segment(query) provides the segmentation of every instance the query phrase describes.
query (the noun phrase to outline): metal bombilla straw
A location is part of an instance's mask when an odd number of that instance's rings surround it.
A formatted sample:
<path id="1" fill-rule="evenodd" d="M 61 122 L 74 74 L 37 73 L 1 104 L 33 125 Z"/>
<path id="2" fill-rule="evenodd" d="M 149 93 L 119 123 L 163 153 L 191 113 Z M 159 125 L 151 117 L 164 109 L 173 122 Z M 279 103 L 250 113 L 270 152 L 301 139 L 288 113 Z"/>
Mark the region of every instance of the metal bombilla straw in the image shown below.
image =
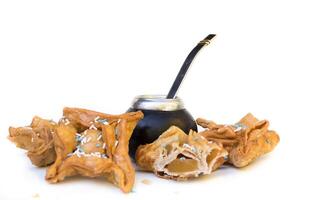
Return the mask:
<path id="1" fill-rule="evenodd" d="M 206 38 L 199 42 L 192 50 L 187 57 L 182 66 L 172 86 L 169 91 L 168 95 L 165 97 L 168 99 L 172 99 L 176 97 L 176 94 L 187 72 L 192 62 L 196 55 L 204 46 L 208 46 L 209 45 L 211 40 L 217 35 L 215 34 L 209 34 Z"/>

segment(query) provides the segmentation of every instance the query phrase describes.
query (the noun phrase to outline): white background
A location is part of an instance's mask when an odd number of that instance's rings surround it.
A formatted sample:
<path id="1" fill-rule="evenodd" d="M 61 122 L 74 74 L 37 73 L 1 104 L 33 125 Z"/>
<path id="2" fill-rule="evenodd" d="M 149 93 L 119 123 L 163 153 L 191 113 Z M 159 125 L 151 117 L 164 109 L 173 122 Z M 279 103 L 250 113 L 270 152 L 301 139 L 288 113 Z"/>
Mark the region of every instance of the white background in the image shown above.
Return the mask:
<path id="1" fill-rule="evenodd" d="M 309 140 L 308 123 L 308 88 L 309 82 L 308 72 L 309 29 L 308 31 L 309 8 L 305 1 L 271 1 L 267 0 L 251 1 L 246 0 L 226 1 L 135 1 L 66 1 L 62 0 L 44 1 L 11 1 L 0 1 L 0 150 L 1 154 L 0 175 L 0 199 L 113 199 L 117 198 L 136 199 L 194 199 L 277 199 L 281 198 L 308 199 L 308 144 Z M 49 184 L 44 180 L 45 170 L 33 167 L 22 150 L 18 149 L 6 139 L 8 126 L 28 125 L 35 114 L 47 118 L 59 119 L 63 106 L 76 106 L 114 114 L 126 111 L 135 95 L 142 94 L 166 94 L 186 56 L 195 45 L 209 33 L 216 33 L 217 37 L 211 45 L 202 50 L 196 58 L 179 92 L 179 96 L 183 99 L 188 110 L 196 117 L 202 117 L 222 123 L 234 123 L 249 111 L 259 118 L 271 120 L 271 128 L 280 134 L 281 142 L 273 152 L 265 156 L 250 166 L 240 170 L 229 168 L 220 170 L 209 176 L 186 182 L 176 182 L 159 179 L 150 173 L 137 173 L 136 182 L 132 193 L 124 194 L 117 188 L 101 179 L 69 178 L 62 183 L 54 185 Z M 143 179 L 150 180 L 150 185 L 141 183 Z"/>

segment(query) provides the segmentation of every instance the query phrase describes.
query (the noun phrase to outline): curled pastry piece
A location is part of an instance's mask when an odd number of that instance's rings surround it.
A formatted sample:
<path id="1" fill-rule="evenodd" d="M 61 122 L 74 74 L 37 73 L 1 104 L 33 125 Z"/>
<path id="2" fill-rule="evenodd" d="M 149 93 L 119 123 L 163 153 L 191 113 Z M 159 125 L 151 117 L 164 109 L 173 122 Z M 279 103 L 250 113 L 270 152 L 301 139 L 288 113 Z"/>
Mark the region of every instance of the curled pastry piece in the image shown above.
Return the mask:
<path id="1" fill-rule="evenodd" d="M 211 121 L 205 120 L 200 118 L 196 120 L 199 125 L 206 129 L 200 134 L 208 140 L 213 141 L 219 144 L 222 144 L 225 149 L 229 152 L 228 162 L 232 164 L 237 167 L 242 167 L 246 166 L 252 162 L 259 157 L 273 150 L 278 143 L 280 139 L 278 135 L 275 131 L 268 130 L 269 122 L 265 120 L 259 120 L 249 113 L 245 116 L 237 123 L 233 125 L 219 125 Z"/>
<path id="2" fill-rule="evenodd" d="M 20 127 L 16 128 L 12 127 L 9 128 L 9 134 L 8 139 L 16 144 L 17 147 L 27 150 L 27 155 L 30 159 L 33 165 L 40 167 L 47 166 L 51 164 L 55 161 L 56 156 L 53 144 L 53 136 L 57 124 L 50 120 L 46 120 L 36 116 L 35 115 L 30 126 Z"/>
<path id="3" fill-rule="evenodd" d="M 204 138 L 196 132 L 192 131 L 187 135 L 182 130 L 175 126 L 172 126 L 166 131 L 156 140 L 153 143 L 139 146 L 136 153 L 136 160 L 138 165 L 143 169 L 147 171 L 153 171 L 157 176 L 168 179 L 179 180 L 183 180 L 205 174 L 209 174 L 224 163 L 224 157 L 228 155 L 225 149 L 221 146 Z"/>
<path id="4" fill-rule="evenodd" d="M 45 177 L 49 182 L 54 183 L 64 180 L 65 177 L 79 175 L 90 177 L 96 177 L 101 176 L 105 177 L 111 182 L 121 188 L 122 191 L 127 192 L 131 191 L 135 178 L 135 172 L 128 154 L 128 143 L 134 128 L 139 120 L 143 117 L 142 112 L 128 113 L 121 115 L 109 115 L 83 109 L 71 108 L 64 108 L 64 118 L 65 124 L 60 123 L 54 138 L 55 148 L 57 156 L 56 162 L 50 166 Z"/>

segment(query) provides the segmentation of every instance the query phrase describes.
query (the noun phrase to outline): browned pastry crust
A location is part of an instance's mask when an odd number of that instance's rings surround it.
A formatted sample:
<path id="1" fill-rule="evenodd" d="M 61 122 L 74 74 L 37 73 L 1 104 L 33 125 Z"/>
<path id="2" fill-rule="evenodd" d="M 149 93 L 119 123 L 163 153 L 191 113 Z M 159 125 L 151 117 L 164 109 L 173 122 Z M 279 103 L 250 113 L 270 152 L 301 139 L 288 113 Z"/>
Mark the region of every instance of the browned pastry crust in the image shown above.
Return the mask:
<path id="1" fill-rule="evenodd" d="M 156 140 L 153 143 L 139 146 L 136 153 L 136 159 L 137 163 L 143 170 L 152 171 L 158 176 L 163 178 L 177 180 L 184 180 L 204 174 L 209 174 L 223 164 L 225 155 L 227 157 L 227 152 L 218 144 L 208 141 L 192 130 L 187 136 L 182 130 L 175 126 L 172 126 L 166 131 Z"/>
<path id="2" fill-rule="evenodd" d="M 46 120 L 36 116 L 35 115 L 30 126 L 20 127 L 16 128 L 12 127 L 9 128 L 9 134 L 8 139 L 16 144 L 17 147 L 27 150 L 27 155 L 30 159 L 33 165 L 40 167 L 43 167 L 49 165 L 54 162 L 56 156 L 54 148 L 53 139 L 53 134 L 56 127 L 56 123 L 50 120 Z"/>
<path id="3" fill-rule="evenodd" d="M 75 108 L 65 108 L 63 113 L 64 117 L 64 121 L 68 122 L 66 126 L 60 122 L 54 137 L 57 156 L 56 162 L 50 166 L 45 177 L 49 182 L 54 183 L 64 180 L 65 177 L 77 175 L 92 177 L 104 176 L 111 182 L 121 188 L 125 192 L 131 191 L 135 178 L 135 172 L 128 154 L 128 143 L 134 128 L 139 120 L 143 117 L 142 112 L 135 112 L 118 115 L 109 115 L 88 110 Z M 83 132 L 77 133 L 78 130 Z"/>
<path id="4" fill-rule="evenodd" d="M 111 115 L 83 109 L 75 108 L 64 108 L 63 117 L 57 124 L 51 121 L 41 119 L 35 116 L 30 127 L 10 128 L 10 132 L 9 139 L 15 143 L 19 147 L 28 150 L 28 155 L 34 165 L 41 166 L 45 166 L 50 165 L 46 174 L 46 178 L 49 182 L 54 183 L 64 180 L 65 177 L 77 175 L 92 177 L 104 176 L 111 182 L 120 187 L 122 191 L 127 192 L 131 191 L 135 178 L 135 172 L 128 154 L 128 143 L 134 128 L 139 120 L 143 118 L 143 113 L 139 111 L 127 113 L 120 115 Z"/>
<path id="5" fill-rule="evenodd" d="M 278 143 L 280 139 L 278 135 L 275 131 L 268 130 L 269 122 L 265 120 L 259 120 L 250 113 L 245 116 L 237 123 L 233 125 L 219 125 L 211 121 L 199 118 L 196 120 L 199 125 L 205 128 L 205 130 L 199 133 L 203 136 L 208 140 L 213 141 L 219 144 L 222 144 L 225 149 L 229 152 L 228 162 L 232 164 L 237 167 L 242 167 L 246 166 L 252 162 L 259 157 L 273 150 Z"/>

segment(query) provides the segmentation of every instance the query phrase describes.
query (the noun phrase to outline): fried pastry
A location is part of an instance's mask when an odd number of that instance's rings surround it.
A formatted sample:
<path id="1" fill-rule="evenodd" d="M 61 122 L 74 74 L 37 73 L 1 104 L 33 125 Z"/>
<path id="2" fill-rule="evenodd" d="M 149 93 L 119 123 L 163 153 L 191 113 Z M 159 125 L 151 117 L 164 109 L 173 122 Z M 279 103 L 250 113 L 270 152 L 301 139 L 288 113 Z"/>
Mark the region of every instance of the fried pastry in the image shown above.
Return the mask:
<path id="1" fill-rule="evenodd" d="M 88 110 L 75 108 L 65 108 L 63 113 L 65 121 L 67 121 L 67 126 L 60 123 L 55 134 L 54 141 L 57 157 L 56 162 L 50 166 L 45 177 L 49 182 L 54 183 L 64 180 L 65 177 L 79 175 L 93 177 L 103 176 L 126 192 L 131 191 L 135 178 L 135 172 L 128 154 L 128 143 L 134 128 L 139 120 L 143 117 L 142 112 L 134 112 L 121 115 L 109 115 Z"/>
<path id="2" fill-rule="evenodd" d="M 8 139 L 16 144 L 17 147 L 27 150 L 27 155 L 30 159 L 33 165 L 40 167 L 48 166 L 54 162 L 56 157 L 53 141 L 53 135 L 55 131 L 57 124 L 50 120 L 46 120 L 36 116 L 35 115 L 30 126 L 20 127 L 16 128 L 12 127 L 9 128 L 9 134 Z"/>
<path id="3" fill-rule="evenodd" d="M 219 125 L 214 122 L 207 120 L 199 118 L 196 120 L 199 125 L 206 129 L 202 132 L 199 133 L 208 140 L 213 141 L 219 144 L 222 144 L 225 149 L 229 152 L 228 161 L 230 163 L 236 167 L 242 167 L 246 166 L 255 160 L 259 157 L 273 150 L 278 143 L 280 139 L 278 135 L 275 131 L 268 130 L 269 124 L 268 120 L 259 120 L 250 113 L 245 116 L 237 123 L 233 125 Z"/>
<path id="4" fill-rule="evenodd" d="M 163 133 L 159 138 L 152 143 L 139 146 L 136 153 L 136 162 L 143 170 L 152 171 L 158 176 L 163 178 L 177 180 L 183 180 L 205 174 L 209 174 L 223 164 L 224 158 L 227 154 L 223 147 L 204 138 L 193 130 L 187 135 L 182 130 L 175 126 L 171 126 L 168 130 Z"/>

